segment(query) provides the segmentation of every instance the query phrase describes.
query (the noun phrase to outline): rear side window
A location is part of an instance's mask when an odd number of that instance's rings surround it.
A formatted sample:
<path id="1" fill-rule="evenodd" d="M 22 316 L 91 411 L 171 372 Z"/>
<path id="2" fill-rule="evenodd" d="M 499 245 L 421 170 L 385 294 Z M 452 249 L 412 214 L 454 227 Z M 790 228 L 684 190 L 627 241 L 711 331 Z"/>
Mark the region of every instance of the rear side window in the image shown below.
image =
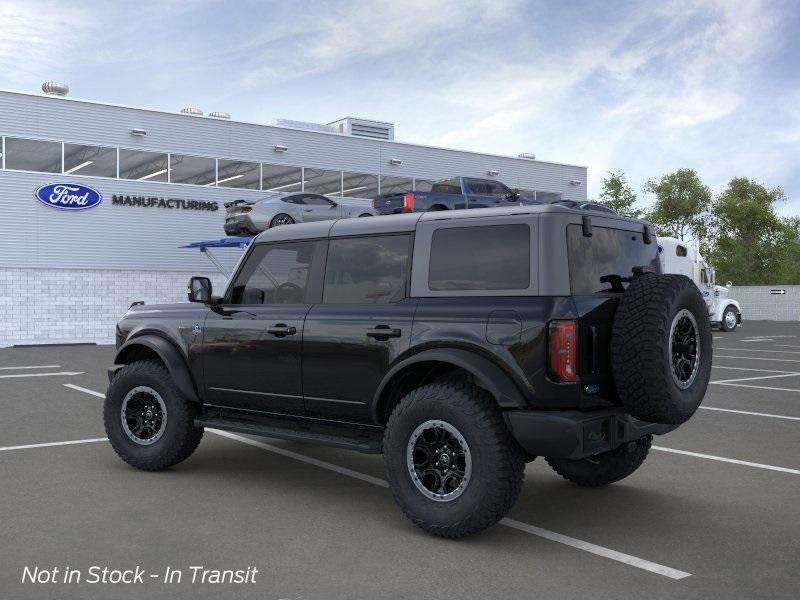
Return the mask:
<path id="1" fill-rule="evenodd" d="M 483 226 L 456 228 L 440 228 L 433 233 L 431 246 L 428 287 L 434 291 L 461 290 L 516 290 L 527 289 L 530 285 L 530 227 L 525 224 Z"/>
<path id="2" fill-rule="evenodd" d="M 449 181 L 442 181 L 434 184 L 431 189 L 431 193 L 446 194 L 452 194 L 461 195 L 462 193 L 461 189 L 457 182 Z"/>
<path id="3" fill-rule="evenodd" d="M 572 293 L 576 295 L 610 292 L 614 291 L 610 281 L 601 281 L 601 277 L 616 276 L 627 278 L 632 276 L 634 267 L 650 266 L 660 273 L 657 252 L 657 243 L 645 244 L 642 233 L 631 231 L 597 227 L 593 227 L 591 237 L 584 236 L 581 225 L 572 224 L 567 227 L 568 258 Z M 627 283 L 623 283 L 623 287 L 627 287 Z"/>
<path id="4" fill-rule="evenodd" d="M 335 238 L 330 241 L 325 276 L 323 303 L 355 303 L 366 304 L 385 303 L 402 298 L 404 295 L 409 261 L 410 235 L 384 235 L 352 238 Z"/>

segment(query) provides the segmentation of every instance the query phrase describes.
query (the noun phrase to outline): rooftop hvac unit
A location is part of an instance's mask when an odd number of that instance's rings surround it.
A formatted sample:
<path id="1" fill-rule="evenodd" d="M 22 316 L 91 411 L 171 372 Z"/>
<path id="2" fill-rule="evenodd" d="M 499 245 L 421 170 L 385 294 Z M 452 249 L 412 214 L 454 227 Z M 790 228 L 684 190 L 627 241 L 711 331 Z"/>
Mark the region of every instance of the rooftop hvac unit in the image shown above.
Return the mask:
<path id="1" fill-rule="evenodd" d="M 208 116 L 211 118 L 228 120 L 232 117 L 231 116 L 230 114 L 226 112 L 216 111 L 211 111 Z"/>
<path id="2" fill-rule="evenodd" d="M 338 132 L 344 134 L 359 137 L 381 140 L 394 141 L 394 124 L 387 122 L 382 122 L 363 119 L 352 117 L 346 117 L 328 124 L 335 127 Z"/>
<path id="3" fill-rule="evenodd" d="M 286 119 L 275 119 L 267 123 L 275 126 L 329 133 L 336 133 L 337 129 L 329 125 L 310 122 Z"/>
<path id="4" fill-rule="evenodd" d="M 67 96 L 69 92 L 69 86 L 66 84 L 52 81 L 48 81 L 43 83 L 41 87 L 42 91 L 47 95 L 62 96 Z"/>
<path id="5" fill-rule="evenodd" d="M 530 160 L 535 160 L 536 158 L 535 154 L 530 152 L 524 152 L 518 154 L 518 158 Z"/>
<path id="6" fill-rule="evenodd" d="M 199 116 L 203 116 L 203 111 L 199 108 L 190 106 L 186 106 L 180 110 L 181 113 L 190 115 Z"/>

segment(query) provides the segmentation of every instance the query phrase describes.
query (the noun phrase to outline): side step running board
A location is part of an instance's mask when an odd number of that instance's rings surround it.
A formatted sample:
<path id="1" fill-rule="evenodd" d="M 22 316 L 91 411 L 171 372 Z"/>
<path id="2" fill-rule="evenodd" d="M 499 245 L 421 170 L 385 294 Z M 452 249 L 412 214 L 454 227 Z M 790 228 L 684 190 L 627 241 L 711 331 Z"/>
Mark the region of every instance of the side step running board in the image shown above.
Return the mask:
<path id="1" fill-rule="evenodd" d="M 241 433 L 334 447 L 353 450 L 364 453 L 378 454 L 382 452 L 382 432 L 366 430 L 360 436 L 341 434 L 329 428 L 311 427 L 301 428 L 293 421 L 277 424 L 271 421 L 269 424 L 227 416 L 211 415 L 204 415 L 194 421 L 199 426 Z"/>

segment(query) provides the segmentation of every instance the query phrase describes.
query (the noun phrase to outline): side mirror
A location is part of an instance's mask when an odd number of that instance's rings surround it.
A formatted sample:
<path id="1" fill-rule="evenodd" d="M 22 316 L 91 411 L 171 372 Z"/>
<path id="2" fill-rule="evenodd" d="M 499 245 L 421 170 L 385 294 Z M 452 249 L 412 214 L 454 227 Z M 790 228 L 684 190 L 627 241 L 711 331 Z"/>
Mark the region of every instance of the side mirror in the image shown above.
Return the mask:
<path id="1" fill-rule="evenodd" d="M 212 285 L 210 279 L 206 277 L 191 277 L 187 289 L 187 295 L 189 302 L 198 302 L 207 303 L 211 302 L 212 296 Z"/>
<path id="2" fill-rule="evenodd" d="M 338 203 L 332 200 L 330 200 L 331 203 L 330 208 L 332 209 L 337 207 L 338 205 Z"/>
<path id="3" fill-rule="evenodd" d="M 726 283 L 726 287 L 729 288 L 731 288 L 733 284 L 731 283 L 733 282 L 729 281 Z"/>

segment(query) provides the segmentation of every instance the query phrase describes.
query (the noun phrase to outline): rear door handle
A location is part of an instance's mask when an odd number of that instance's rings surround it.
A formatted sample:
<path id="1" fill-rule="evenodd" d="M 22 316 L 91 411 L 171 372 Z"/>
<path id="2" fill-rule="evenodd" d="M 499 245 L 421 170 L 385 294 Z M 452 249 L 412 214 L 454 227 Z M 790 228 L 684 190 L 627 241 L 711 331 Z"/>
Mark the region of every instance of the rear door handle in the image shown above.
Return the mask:
<path id="1" fill-rule="evenodd" d="M 402 333 L 401 329 L 394 328 L 385 325 L 377 326 L 372 329 L 367 329 L 366 336 L 380 340 L 384 340 L 390 338 L 394 338 L 401 337 Z"/>
<path id="2" fill-rule="evenodd" d="M 288 326 L 284 324 L 277 324 L 267 329 L 268 333 L 275 336 L 280 337 L 284 337 L 290 335 L 295 335 L 297 331 L 294 326 Z"/>

